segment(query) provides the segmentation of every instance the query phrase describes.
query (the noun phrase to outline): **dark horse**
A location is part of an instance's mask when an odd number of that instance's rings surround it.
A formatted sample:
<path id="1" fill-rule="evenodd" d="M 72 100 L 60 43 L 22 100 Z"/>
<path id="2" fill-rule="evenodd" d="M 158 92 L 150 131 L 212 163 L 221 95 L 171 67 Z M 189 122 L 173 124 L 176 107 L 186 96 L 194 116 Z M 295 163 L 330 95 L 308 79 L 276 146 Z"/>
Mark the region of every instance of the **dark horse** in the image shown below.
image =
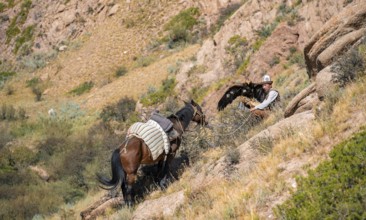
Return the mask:
<path id="1" fill-rule="evenodd" d="M 168 117 L 168 118 L 173 124 L 173 128 L 179 133 L 178 137 L 170 142 L 171 149 L 167 156 L 164 152 L 154 160 L 148 147 L 142 139 L 135 136 L 131 136 L 117 149 L 113 152 L 111 160 L 112 175 L 112 179 L 110 180 L 102 176 L 98 175 L 99 182 L 103 185 L 102 188 L 110 190 L 115 189 L 121 181 L 122 192 L 125 202 L 129 206 L 133 204 L 133 185 L 136 181 L 138 168 L 142 164 L 153 164 L 157 163 L 160 171 L 160 186 L 164 189 L 167 185 L 167 178 L 169 171 L 169 166 L 173 159 L 181 143 L 183 133 L 188 126 L 191 120 L 202 125 L 207 125 L 204 113 L 202 111 L 201 107 L 192 100 L 190 103 L 186 103 L 186 105 L 175 114 Z"/>
<path id="2" fill-rule="evenodd" d="M 235 85 L 226 90 L 225 94 L 222 96 L 218 103 L 217 109 L 220 111 L 222 110 L 228 105 L 233 102 L 236 98 L 240 96 L 244 96 L 250 98 L 254 98 L 259 102 L 263 102 L 266 96 L 261 84 L 258 84 L 250 82 L 248 83 L 244 83 Z M 247 108 L 251 108 L 245 104 L 244 104 Z"/>

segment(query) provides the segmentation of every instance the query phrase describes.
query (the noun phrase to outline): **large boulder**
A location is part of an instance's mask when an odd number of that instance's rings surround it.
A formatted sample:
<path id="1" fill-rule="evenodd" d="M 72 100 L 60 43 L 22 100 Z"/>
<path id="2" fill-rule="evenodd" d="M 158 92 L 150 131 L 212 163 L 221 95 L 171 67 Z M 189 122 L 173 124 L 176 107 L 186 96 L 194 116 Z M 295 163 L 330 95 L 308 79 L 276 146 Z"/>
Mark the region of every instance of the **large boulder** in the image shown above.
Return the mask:
<path id="1" fill-rule="evenodd" d="M 315 85 L 316 83 L 316 91 L 318 96 L 320 100 L 323 100 L 326 95 L 330 93 L 329 92 L 333 91 L 336 89 L 336 85 L 335 85 L 333 80 L 336 73 L 333 72 L 331 66 L 327 66 L 327 67 L 321 70 L 316 76 Z"/>
<path id="2" fill-rule="evenodd" d="M 316 84 L 312 83 L 293 98 L 287 106 L 284 112 L 284 117 L 288 117 L 294 114 L 302 112 L 308 110 L 310 110 L 314 104 L 318 99 L 315 92 L 316 88 Z"/>
<path id="3" fill-rule="evenodd" d="M 305 60 L 309 77 L 312 78 L 321 70 L 332 63 L 335 57 L 342 55 L 349 48 L 362 37 L 366 35 L 366 1 L 348 5 L 347 7 L 338 14 L 332 17 L 310 40 L 306 45 L 304 49 Z"/>

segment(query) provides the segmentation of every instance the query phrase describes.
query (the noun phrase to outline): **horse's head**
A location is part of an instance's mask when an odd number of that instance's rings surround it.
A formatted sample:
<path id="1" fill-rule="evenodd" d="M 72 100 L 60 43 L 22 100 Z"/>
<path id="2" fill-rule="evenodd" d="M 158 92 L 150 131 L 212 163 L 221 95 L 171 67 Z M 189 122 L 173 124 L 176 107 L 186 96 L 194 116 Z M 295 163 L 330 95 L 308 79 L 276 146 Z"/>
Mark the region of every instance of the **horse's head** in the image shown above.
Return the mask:
<path id="1" fill-rule="evenodd" d="M 197 124 L 206 125 L 209 123 L 206 121 L 206 117 L 202 110 L 202 109 L 197 103 L 192 100 L 191 99 L 190 103 L 186 103 L 186 104 L 190 104 L 193 108 L 194 112 L 193 116 L 192 121 L 196 122 Z"/>

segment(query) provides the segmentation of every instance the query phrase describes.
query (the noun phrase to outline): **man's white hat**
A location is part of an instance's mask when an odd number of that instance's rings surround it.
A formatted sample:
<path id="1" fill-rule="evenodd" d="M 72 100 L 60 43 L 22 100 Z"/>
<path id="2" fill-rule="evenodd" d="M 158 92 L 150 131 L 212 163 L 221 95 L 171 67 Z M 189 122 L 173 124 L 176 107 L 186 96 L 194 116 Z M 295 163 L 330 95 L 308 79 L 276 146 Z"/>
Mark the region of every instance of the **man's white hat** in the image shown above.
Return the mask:
<path id="1" fill-rule="evenodd" d="M 259 84 L 263 84 L 261 85 L 266 84 L 271 84 L 274 82 L 272 81 L 271 80 L 271 79 L 269 75 L 264 75 L 262 79 L 262 82 Z"/>

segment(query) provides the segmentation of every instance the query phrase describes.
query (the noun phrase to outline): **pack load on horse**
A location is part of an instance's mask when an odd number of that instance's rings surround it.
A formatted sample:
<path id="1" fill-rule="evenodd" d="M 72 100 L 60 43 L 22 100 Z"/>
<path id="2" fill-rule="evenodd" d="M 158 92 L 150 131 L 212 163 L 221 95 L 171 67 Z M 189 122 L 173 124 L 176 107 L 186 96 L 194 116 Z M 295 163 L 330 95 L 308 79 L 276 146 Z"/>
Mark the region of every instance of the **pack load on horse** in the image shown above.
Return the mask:
<path id="1" fill-rule="evenodd" d="M 124 143 L 119 146 L 112 154 L 111 160 L 112 180 L 97 174 L 97 176 L 102 188 L 109 190 L 115 189 L 121 182 L 121 187 L 125 203 L 129 206 L 133 204 L 133 200 L 134 196 L 133 187 L 137 177 L 137 172 L 141 164 L 158 164 L 160 181 L 159 184 L 164 189 L 167 185 L 167 179 L 169 171 L 169 166 L 174 158 L 182 140 L 182 135 L 192 120 L 201 125 L 207 125 L 206 118 L 200 106 L 192 100 L 184 105 L 185 106 L 177 112 L 167 118 L 173 125 L 165 120 L 159 121 L 162 118 L 158 116 L 152 118 L 146 123 L 136 123 L 130 127 L 128 134 Z M 166 148 L 164 143 L 167 139 L 162 135 L 167 131 L 173 130 L 179 134 L 174 137 L 168 138 L 170 147 Z M 149 145 L 153 146 L 152 150 Z"/>

